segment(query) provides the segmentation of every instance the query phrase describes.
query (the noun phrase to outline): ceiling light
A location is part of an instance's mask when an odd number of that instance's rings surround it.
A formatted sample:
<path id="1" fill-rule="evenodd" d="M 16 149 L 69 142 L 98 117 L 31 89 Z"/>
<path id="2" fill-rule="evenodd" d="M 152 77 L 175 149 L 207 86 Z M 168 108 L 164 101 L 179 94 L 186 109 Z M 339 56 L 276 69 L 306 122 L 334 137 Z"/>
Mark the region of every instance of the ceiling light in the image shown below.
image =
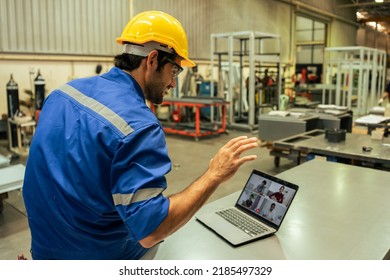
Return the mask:
<path id="1" fill-rule="evenodd" d="M 357 13 L 356 11 L 356 15 L 358 19 L 364 19 L 365 17 L 362 13 L 358 11 Z"/>
<path id="2" fill-rule="evenodd" d="M 385 32 L 386 30 L 386 28 L 382 25 L 378 23 L 374 22 L 367 22 L 367 25 L 371 26 L 374 29 L 380 32 Z"/>

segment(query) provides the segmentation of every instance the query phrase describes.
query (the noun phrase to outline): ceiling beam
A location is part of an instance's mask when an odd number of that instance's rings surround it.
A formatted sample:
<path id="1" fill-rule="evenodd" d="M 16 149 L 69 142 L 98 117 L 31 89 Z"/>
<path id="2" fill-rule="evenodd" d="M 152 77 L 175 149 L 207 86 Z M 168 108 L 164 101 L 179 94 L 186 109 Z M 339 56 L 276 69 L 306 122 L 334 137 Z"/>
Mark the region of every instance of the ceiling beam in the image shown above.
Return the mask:
<path id="1" fill-rule="evenodd" d="M 357 20 L 362 23 L 371 22 L 387 22 L 389 21 L 389 17 L 387 16 L 376 16 L 372 17 L 364 18 Z"/>
<path id="2" fill-rule="evenodd" d="M 390 5 L 390 2 L 383 2 L 379 3 L 373 2 L 359 2 L 352 4 L 348 4 L 338 5 L 335 7 L 340 8 L 358 7 L 369 6 L 380 6 L 384 5 L 386 6 Z"/>

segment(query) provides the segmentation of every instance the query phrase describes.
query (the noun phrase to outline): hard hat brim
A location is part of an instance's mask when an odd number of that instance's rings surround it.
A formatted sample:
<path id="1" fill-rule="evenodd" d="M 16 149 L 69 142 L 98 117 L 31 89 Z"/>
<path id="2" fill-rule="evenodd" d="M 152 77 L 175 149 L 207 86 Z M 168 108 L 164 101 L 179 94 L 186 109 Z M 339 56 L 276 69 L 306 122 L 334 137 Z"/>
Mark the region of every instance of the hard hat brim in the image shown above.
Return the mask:
<path id="1" fill-rule="evenodd" d="M 181 60 L 180 66 L 185 67 L 195 67 L 196 65 L 196 63 L 191 60 L 187 58 L 183 58 L 183 60 Z"/>

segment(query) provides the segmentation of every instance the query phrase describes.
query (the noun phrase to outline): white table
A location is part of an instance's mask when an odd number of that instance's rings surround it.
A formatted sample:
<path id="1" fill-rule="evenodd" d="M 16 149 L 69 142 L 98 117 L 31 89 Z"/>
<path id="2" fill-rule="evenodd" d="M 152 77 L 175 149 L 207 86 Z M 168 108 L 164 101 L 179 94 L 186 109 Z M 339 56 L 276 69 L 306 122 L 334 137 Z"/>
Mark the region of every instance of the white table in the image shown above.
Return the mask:
<path id="1" fill-rule="evenodd" d="M 194 219 L 177 232 L 165 240 L 154 253 L 154 259 L 267 259 L 293 259 L 297 260 L 324 259 L 334 260 L 345 259 L 355 260 L 362 259 L 368 260 L 382 259 L 390 247 L 390 173 L 383 171 L 320 160 L 313 160 L 281 173 L 278 177 L 294 182 L 300 186 L 298 193 L 280 229 L 274 236 L 235 248 L 231 246 Z M 238 192 L 218 200 L 214 203 L 207 204 L 199 211 L 207 211 L 214 207 L 232 206 L 240 193 Z"/>
<path id="2" fill-rule="evenodd" d="M 8 166 L 10 164 L 10 160 L 9 158 L 4 156 L 0 154 L 0 168 L 2 168 Z"/>
<path id="3" fill-rule="evenodd" d="M 0 169 L 0 194 L 3 193 L 19 189 L 21 189 L 23 184 L 24 179 L 25 167 L 23 164 L 15 164 L 17 165 L 13 165 L 6 167 Z"/>
<path id="4" fill-rule="evenodd" d="M 20 189 L 22 189 L 24 178 L 25 170 L 25 166 L 22 164 L 18 164 L 14 165 L 11 165 L 6 167 L 0 168 L 0 213 L 2 213 L 3 209 L 3 199 L 8 197 L 8 192 Z"/>

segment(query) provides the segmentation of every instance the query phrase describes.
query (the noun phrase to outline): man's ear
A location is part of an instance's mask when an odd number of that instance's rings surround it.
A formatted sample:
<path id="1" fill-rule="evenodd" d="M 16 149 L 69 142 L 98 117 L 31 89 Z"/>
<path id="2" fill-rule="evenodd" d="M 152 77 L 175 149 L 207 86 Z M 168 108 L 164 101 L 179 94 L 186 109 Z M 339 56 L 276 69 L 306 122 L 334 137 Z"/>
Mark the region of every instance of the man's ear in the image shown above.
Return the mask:
<path id="1" fill-rule="evenodd" d="M 147 58 L 147 65 L 150 66 L 148 65 L 152 66 L 157 67 L 158 50 L 154 50 L 150 52 Z"/>

